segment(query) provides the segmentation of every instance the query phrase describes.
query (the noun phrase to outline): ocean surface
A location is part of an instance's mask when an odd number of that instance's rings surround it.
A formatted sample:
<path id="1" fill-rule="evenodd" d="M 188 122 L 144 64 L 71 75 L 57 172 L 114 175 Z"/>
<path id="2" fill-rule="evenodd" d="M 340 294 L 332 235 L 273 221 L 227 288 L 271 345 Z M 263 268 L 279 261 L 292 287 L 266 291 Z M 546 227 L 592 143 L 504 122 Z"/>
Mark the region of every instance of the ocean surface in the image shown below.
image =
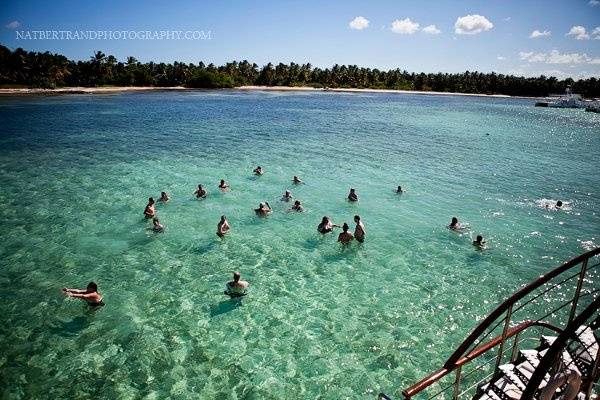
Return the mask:
<path id="1" fill-rule="evenodd" d="M 600 115 L 576 110 L 533 108 L 533 100 L 421 95 L 199 91 L 39 97 L 0 98 L 0 397 L 4 399 L 117 398 L 172 399 L 373 399 L 380 390 L 398 398 L 402 389 L 438 367 L 483 316 L 506 296 L 547 270 L 600 244 Z M 315 229 L 324 214 L 351 225 L 354 214 L 360 214 L 367 230 L 365 243 L 336 244 L 337 232 L 322 237 Z M 94 311 L 79 300 L 63 297 L 61 287 L 81 287 L 96 280 L 107 305 Z M 154 233 L 142 214 L 149 196 L 158 198 L 161 191 L 169 192 L 172 201 L 155 207 L 166 232 Z M 250 294 L 238 302 L 223 295 L 224 286 L 236 269 L 250 284 Z M 286 213 L 291 204 L 278 201 L 286 188 L 305 205 L 305 213 Z M 233 228 L 224 240 L 215 236 L 216 224 L 224 213 Z M 453 215 L 471 228 L 464 235 L 449 231 L 446 227 Z M 268 218 L 257 218 L 252 209 L 267 200 L 275 210 Z M 486 237 L 487 249 L 478 252 L 470 243 L 478 233 Z M 204 201 L 192 195 L 199 182 L 210 192 Z M 349 188 L 355 188 L 361 200 L 354 204 L 345 201 Z M 232 186 L 226 194 L 216 188 L 221 177 Z M 566 203 L 562 210 L 544 208 L 558 199 Z M 267 171 L 262 177 L 251 174 L 258 164 Z M 306 184 L 292 186 L 292 175 L 298 175 Z M 400 196 L 393 191 L 399 184 L 407 191 Z"/>

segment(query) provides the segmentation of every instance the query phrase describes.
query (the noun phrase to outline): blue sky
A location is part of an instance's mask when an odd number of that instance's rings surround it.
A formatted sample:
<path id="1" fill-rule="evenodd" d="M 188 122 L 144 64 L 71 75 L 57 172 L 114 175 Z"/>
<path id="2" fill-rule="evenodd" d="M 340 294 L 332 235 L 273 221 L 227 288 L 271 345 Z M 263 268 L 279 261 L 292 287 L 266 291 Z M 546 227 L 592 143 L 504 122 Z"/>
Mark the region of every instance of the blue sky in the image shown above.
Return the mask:
<path id="1" fill-rule="evenodd" d="M 600 75 L 600 0 L 444 0 L 410 1 L 406 0 L 366 1 L 226 1 L 148 1 L 144 2 L 110 1 L 101 2 L 8 0 L 0 8 L 0 43 L 11 48 L 22 47 L 28 50 L 48 51 L 61 53 L 72 59 L 87 59 L 97 49 L 123 60 L 131 55 L 142 61 L 175 61 L 217 63 L 246 59 L 262 65 L 268 62 L 309 62 L 316 66 L 328 67 L 334 64 L 352 64 L 383 69 L 399 68 L 414 72 L 462 72 L 466 70 L 531 75 L 542 74 L 576 78 Z M 161 30 L 210 32 L 211 40 L 47 40 L 17 39 L 16 31 L 31 31 L 35 30 L 95 30 L 118 31 Z"/>

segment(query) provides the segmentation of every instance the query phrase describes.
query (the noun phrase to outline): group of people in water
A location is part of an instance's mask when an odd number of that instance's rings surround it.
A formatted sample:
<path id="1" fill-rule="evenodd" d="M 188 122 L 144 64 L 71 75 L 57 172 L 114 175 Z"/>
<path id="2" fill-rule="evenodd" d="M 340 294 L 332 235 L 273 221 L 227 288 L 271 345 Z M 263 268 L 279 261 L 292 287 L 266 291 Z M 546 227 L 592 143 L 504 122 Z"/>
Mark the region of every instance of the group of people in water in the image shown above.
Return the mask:
<path id="1" fill-rule="evenodd" d="M 329 216 L 324 215 L 316 230 L 323 235 L 333 232 L 335 228 L 341 228 L 337 241 L 346 245 L 355 240 L 361 243 L 365 242 L 366 228 L 359 214 L 354 216 L 355 227 L 352 233 L 348 224 L 344 222 L 341 226 L 334 223 Z M 90 282 L 85 289 L 76 289 L 62 288 L 63 292 L 67 296 L 81 299 L 87 302 L 90 306 L 95 307 L 104 306 L 102 295 L 98 291 L 96 282 Z M 250 283 L 242 280 L 240 272 L 233 272 L 233 279 L 226 284 L 225 294 L 233 298 L 246 295 Z M 152 219 L 152 230 L 156 232 L 163 232 L 165 228 L 157 217 L 154 198 L 150 197 L 144 211 L 145 219 Z M 294 200 L 291 191 L 286 190 L 281 198 L 282 202 L 293 202 L 292 207 L 285 211 L 294 212 L 303 212 L 304 208 L 300 200 Z M 217 235 L 222 238 L 230 231 L 231 227 L 225 215 L 222 215 L 217 225 Z M 272 213 L 273 209 L 267 201 L 261 203 L 254 211 L 258 216 L 265 217 Z M 461 224 L 457 217 L 453 217 L 448 227 L 451 231 L 462 232 L 468 230 L 468 224 Z M 208 194 L 206 188 L 200 183 L 192 195 L 199 199 L 205 199 Z M 472 244 L 479 249 L 484 249 L 486 242 L 482 235 L 477 235 Z M 355 188 L 351 188 L 346 199 L 351 202 L 360 201 Z M 221 178 L 218 188 L 223 192 L 230 191 L 230 186 Z M 168 193 L 162 191 L 158 201 L 166 204 L 170 199 Z M 263 167 L 259 166 L 253 170 L 254 174 L 259 176 L 265 173 Z M 304 183 L 298 176 L 294 176 L 291 182 L 296 186 Z M 560 209 L 563 204 L 560 200 L 555 203 L 555 209 Z M 404 189 L 400 186 L 394 191 L 399 194 L 404 193 Z M 547 204 L 545 208 L 551 208 Z"/>

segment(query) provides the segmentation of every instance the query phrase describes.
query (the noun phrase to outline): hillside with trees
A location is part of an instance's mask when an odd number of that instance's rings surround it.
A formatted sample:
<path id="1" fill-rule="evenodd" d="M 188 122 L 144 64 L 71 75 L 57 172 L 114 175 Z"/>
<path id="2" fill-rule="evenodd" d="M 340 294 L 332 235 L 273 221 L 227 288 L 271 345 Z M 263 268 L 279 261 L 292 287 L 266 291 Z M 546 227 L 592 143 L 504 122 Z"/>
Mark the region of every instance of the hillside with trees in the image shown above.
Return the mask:
<path id="1" fill-rule="evenodd" d="M 221 66 L 178 62 L 170 63 L 142 63 L 130 56 L 124 61 L 117 60 L 114 56 L 98 51 L 86 61 L 72 61 L 62 55 L 45 52 L 30 52 L 18 47 L 13 51 L 0 44 L 0 87 L 28 87 L 37 88 L 117 86 L 154 86 L 159 87 L 182 86 L 197 88 L 228 88 L 247 85 L 286 86 L 304 86 L 338 88 L 367 88 L 510 95 L 515 96 L 546 96 L 551 93 L 563 93 L 568 85 L 573 91 L 589 98 L 600 98 L 600 80 L 595 77 L 576 81 L 570 78 L 561 80 L 551 76 L 525 77 L 491 73 L 467 72 L 461 73 L 411 73 L 399 68 L 385 71 L 351 65 L 336 65 L 323 69 L 314 67 L 310 64 L 268 64 L 262 67 L 244 60 L 240 62 L 234 61 Z"/>

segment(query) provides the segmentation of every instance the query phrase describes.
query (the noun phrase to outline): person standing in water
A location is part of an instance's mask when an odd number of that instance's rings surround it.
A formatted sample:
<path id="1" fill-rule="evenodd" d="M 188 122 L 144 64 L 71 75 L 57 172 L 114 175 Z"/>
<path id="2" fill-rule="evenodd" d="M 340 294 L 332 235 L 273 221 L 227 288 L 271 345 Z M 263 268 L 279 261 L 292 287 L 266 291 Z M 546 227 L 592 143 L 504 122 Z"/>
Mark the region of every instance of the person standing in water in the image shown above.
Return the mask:
<path id="1" fill-rule="evenodd" d="M 563 206 L 563 202 L 559 200 L 556 202 L 556 206 L 554 206 L 558 209 L 559 209 Z"/>
<path id="2" fill-rule="evenodd" d="M 403 193 L 403 190 L 401 186 L 399 185 L 397 188 L 396 193 L 400 194 Z"/>
<path id="3" fill-rule="evenodd" d="M 94 282 L 90 282 L 85 290 L 64 288 L 62 290 L 64 294 L 70 297 L 78 298 L 83 300 L 87 302 L 87 304 L 93 307 L 102 306 L 104 305 L 103 299 L 102 295 L 98 291 L 97 284 Z"/>
<path id="4" fill-rule="evenodd" d="M 226 285 L 226 291 L 223 293 L 232 297 L 239 297 L 247 295 L 247 290 L 250 284 L 246 281 L 240 280 L 241 276 L 240 272 L 233 272 L 233 280 L 228 282 Z"/>
<path id="5" fill-rule="evenodd" d="M 256 166 L 258 167 L 253 170 L 253 171 L 255 175 L 260 175 L 264 174 L 264 172 L 262 168 L 260 167 L 262 166 Z"/>
<path id="6" fill-rule="evenodd" d="M 477 235 L 476 239 L 472 244 L 479 249 L 483 249 L 485 246 L 486 241 L 484 240 L 483 239 L 482 235 Z"/>
<path id="7" fill-rule="evenodd" d="M 344 223 L 342 227 L 343 231 L 339 234 L 338 238 L 338 242 L 340 242 L 346 244 L 351 242 L 354 238 L 354 236 L 349 231 L 349 227 L 347 223 Z"/>
<path id="8" fill-rule="evenodd" d="M 293 197 L 290 191 L 288 190 L 286 190 L 283 195 L 281 199 L 281 201 L 289 202 L 289 201 L 293 199 Z"/>
<path id="9" fill-rule="evenodd" d="M 160 222 L 158 218 L 154 217 L 153 220 L 153 231 L 161 233 L 164 232 L 164 227 Z"/>
<path id="10" fill-rule="evenodd" d="M 357 241 L 361 243 L 364 242 L 366 231 L 364 226 L 359 215 L 355 215 L 354 218 L 355 224 L 356 222 L 356 227 L 354 233 L 354 237 Z"/>
<path id="11" fill-rule="evenodd" d="M 449 229 L 452 230 L 456 231 L 460 231 L 465 229 L 465 226 L 461 225 L 458 220 L 457 217 L 452 217 L 451 223 L 448 226 Z"/>
<path id="12" fill-rule="evenodd" d="M 222 179 L 220 181 L 219 187 L 222 191 L 226 191 L 229 190 L 229 185 L 224 181 L 226 180 Z"/>
<path id="13" fill-rule="evenodd" d="M 298 200 L 297 199 L 294 203 L 294 205 L 287 211 L 290 211 L 303 212 L 304 210 L 302 205 L 300 201 Z"/>
<path id="14" fill-rule="evenodd" d="M 163 191 L 162 190 L 159 200 L 160 202 L 167 203 L 170 199 L 167 193 Z"/>
<path id="15" fill-rule="evenodd" d="M 347 198 L 348 198 L 348 200 L 352 202 L 356 202 L 358 201 L 358 197 L 356 193 L 354 188 L 351 188 Z"/>
<path id="16" fill-rule="evenodd" d="M 153 198 L 151 197 L 150 196 L 147 206 L 145 207 L 144 214 L 146 219 L 149 219 L 154 217 L 156 213 L 155 208 L 155 202 Z"/>
<path id="17" fill-rule="evenodd" d="M 297 184 L 302 184 L 303 182 L 298 176 L 294 176 L 292 182 L 294 184 L 299 185 Z"/>
<path id="18" fill-rule="evenodd" d="M 230 230 L 230 226 L 225 216 L 226 215 L 222 215 L 220 221 L 217 226 L 217 230 L 216 234 L 220 237 L 222 237 Z"/>
<path id="19" fill-rule="evenodd" d="M 207 192 L 200 183 L 199 185 L 198 183 L 198 187 L 194 194 L 197 198 L 205 198 L 207 194 Z"/>
<path id="20" fill-rule="evenodd" d="M 327 216 L 323 216 L 321 223 L 318 225 L 317 229 L 319 233 L 324 234 L 332 232 L 334 227 L 339 227 L 339 225 L 333 223 L 331 219 Z"/>
<path id="21" fill-rule="evenodd" d="M 268 202 L 264 202 L 259 204 L 259 208 L 255 209 L 254 211 L 260 216 L 266 216 L 271 213 L 272 213 L 273 210 L 272 209 Z"/>

